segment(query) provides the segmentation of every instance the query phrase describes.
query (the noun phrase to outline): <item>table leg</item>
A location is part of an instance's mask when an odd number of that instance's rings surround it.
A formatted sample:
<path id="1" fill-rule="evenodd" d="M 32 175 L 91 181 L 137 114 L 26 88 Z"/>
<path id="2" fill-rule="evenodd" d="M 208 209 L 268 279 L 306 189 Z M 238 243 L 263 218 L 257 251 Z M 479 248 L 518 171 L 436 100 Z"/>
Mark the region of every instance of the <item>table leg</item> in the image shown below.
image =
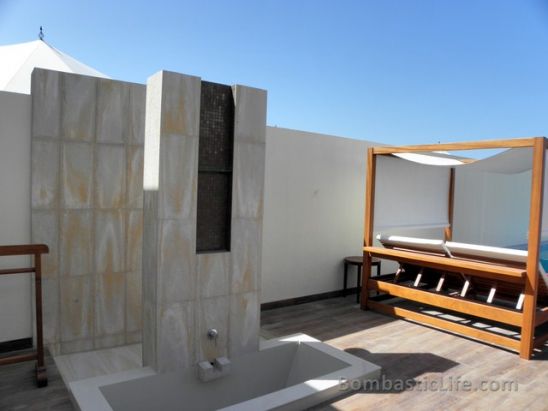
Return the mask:
<path id="1" fill-rule="evenodd" d="M 343 293 L 343 297 L 346 297 L 347 283 L 348 265 L 345 261 L 344 266 L 344 282 Z"/>
<path id="2" fill-rule="evenodd" d="M 381 274 L 381 264 L 380 260 L 377 264 L 377 276 L 380 276 Z"/>
<path id="3" fill-rule="evenodd" d="M 361 286 L 361 272 L 362 270 L 360 265 L 357 265 L 357 287 L 356 302 L 358 303 L 360 302 Z"/>

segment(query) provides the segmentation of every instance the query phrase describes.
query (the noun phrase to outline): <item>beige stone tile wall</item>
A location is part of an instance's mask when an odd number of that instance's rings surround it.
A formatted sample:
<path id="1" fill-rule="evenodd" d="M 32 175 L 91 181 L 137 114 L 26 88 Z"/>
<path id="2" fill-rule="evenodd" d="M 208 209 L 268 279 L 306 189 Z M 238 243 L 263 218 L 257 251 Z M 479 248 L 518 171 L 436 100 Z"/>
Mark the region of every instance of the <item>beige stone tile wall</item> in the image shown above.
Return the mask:
<path id="1" fill-rule="evenodd" d="M 143 362 L 161 372 L 194 365 L 203 360 L 211 361 L 218 356 L 234 357 L 258 349 L 259 340 L 260 308 L 259 299 L 260 285 L 265 151 L 266 91 L 242 86 L 234 86 L 235 116 L 231 230 L 231 251 L 196 254 L 196 220 L 201 78 L 161 71 L 150 78 L 147 84 L 147 148 L 153 148 L 147 154 L 146 173 L 158 174 L 159 188 L 145 191 L 143 266 L 143 301 L 144 307 Z M 207 339 L 207 331 L 211 328 L 218 329 L 217 341 Z M 159 163 L 152 160 L 157 146 Z"/>
<path id="2" fill-rule="evenodd" d="M 45 259 L 43 292 L 45 340 L 54 353 L 67 353 L 114 346 L 140 341 L 142 328 L 141 307 L 141 253 L 143 228 L 142 189 L 145 99 L 146 90 L 143 85 L 37 69 L 32 74 L 32 242 L 48 244 L 51 253 Z"/>

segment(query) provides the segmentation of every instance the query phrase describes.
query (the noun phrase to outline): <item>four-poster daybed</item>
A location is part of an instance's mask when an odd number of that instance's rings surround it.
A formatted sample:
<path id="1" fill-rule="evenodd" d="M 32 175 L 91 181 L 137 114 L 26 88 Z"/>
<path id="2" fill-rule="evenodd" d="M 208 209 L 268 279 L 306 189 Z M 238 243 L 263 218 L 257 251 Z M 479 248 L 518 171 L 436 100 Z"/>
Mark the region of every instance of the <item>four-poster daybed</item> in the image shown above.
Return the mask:
<path id="1" fill-rule="evenodd" d="M 539 299 L 539 290 L 547 290 L 539 285 L 539 257 L 540 251 L 546 152 L 548 140 L 542 136 L 533 138 L 397 147 L 373 147 L 368 150 L 366 185 L 366 201 L 361 308 L 374 310 L 419 322 L 518 351 L 521 357 L 527 359 L 531 358 L 535 347 L 541 347 L 548 338 L 548 334 L 539 335 L 538 330 L 548 319 L 548 307 L 536 305 L 538 300 L 544 303 L 545 299 Z M 472 246 L 471 256 L 466 254 L 467 244 L 452 243 L 457 255 L 452 255 L 446 247 L 452 239 L 455 189 L 455 167 L 449 170 L 448 192 L 443 193 L 448 199 L 447 210 L 448 222 L 445 228 L 443 244 L 432 244 L 433 249 L 422 249 L 409 244 L 394 242 L 384 239 L 384 247 L 374 245 L 375 188 L 378 157 L 447 151 L 494 149 L 508 149 L 512 148 L 530 148 L 532 152 L 531 181 L 527 251 L 516 257 L 505 258 L 502 250 L 503 260 L 488 258 L 490 250 L 485 254 L 481 246 Z M 518 338 L 423 313 L 419 311 L 383 302 L 383 298 L 369 297 L 372 290 L 380 292 L 386 296 L 410 300 L 428 306 L 435 307 L 514 327 L 520 330 Z M 478 279 L 478 290 L 483 282 L 501 284 L 508 289 L 519 289 L 519 299 L 514 306 L 492 304 L 494 290 L 493 285 L 486 302 L 466 297 L 468 282 Z M 416 279 L 407 285 L 398 283 L 398 275 L 370 278 L 372 257 L 391 260 L 415 270 Z M 441 293 L 443 280 L 448 273 L 462 277 L 465 285 L 460 293 Z M 420 288 L 423 270 L 439 273 L 437 287 Z M 383 214 L 386 210 L 377 210 Z M 439 246 L 440 252 L 434 249 Z"/>

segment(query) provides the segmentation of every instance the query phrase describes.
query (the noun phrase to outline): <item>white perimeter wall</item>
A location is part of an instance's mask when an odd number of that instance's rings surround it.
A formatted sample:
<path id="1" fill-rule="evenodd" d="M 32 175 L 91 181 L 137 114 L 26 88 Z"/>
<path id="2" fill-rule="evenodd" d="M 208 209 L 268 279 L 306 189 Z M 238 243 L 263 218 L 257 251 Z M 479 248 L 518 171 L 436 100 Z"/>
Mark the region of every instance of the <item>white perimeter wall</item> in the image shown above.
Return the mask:
<path id="1" fill-rule="evenodd" d="M 342 257 L 349 255 L 360 255 L 363 236 L 366 154 L 368 142 L 267 126 L 261 303 L 338 290 L 342 287 Z M 528 205 L 529 185 L 529 174 L 514 176 L 504 176 L 505 182 L 500 177 L 485 176 L 480 179 L 471 176 L 456 178 L 455 240 L 498 245 L 506 245 L 524 241 L 527 213 L 520 213 Z M 30 95 L 0 92 L 0 244 L 20 244 L 30 242 Z M 0 342 L 32 336 L 31 288 L 30 275 L 0 276 Z M 28 264 L 28 260 L 18 258 L 12 260 L 0 259 L 0 269 Z M 506 224 L 500 224 L 501 218 L 525 214 L 525 219 L 508 218 Z M 349 277 L 349 287 L 355 286 L 355 269 Z M 393 271 L 393 265 L 385 263 L 382 272 Z"/>
<path id="2" fill-rule="evenodd" d="M 366 150 L 372 143 L 356 140 L 273 127 L 267 127 L 266 140 L 266 158 L 262 268 L 262 303 L 342 289 L 343 273 L 342 259 L 346 256 L 362 254 L 365 192 Z M 349 287 L 354 287 L 356 279 L 353 266 L 349 280 Z"/>
<path id="3" fill-rule="evenodd" d="M 4 92 L 0 92 L 0 245 L 8 245 L 30 243 L 30 137 L 31 99 L 29 95 Z M 0 276 L 0 342 L 30 337 L 32 333 L 31 292 L 31 282 L 29 273 Z M 8 268 L 28 266 L 30 260 L 26 257 L 1 257 L 0 262 L 0 268 Z"/>

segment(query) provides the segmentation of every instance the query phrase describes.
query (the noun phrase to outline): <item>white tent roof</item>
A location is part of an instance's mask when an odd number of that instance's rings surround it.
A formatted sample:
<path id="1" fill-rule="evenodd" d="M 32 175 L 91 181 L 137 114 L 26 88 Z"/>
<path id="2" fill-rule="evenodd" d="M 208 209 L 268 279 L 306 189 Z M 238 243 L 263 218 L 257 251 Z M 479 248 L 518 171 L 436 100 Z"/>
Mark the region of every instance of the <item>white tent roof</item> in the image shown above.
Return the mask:
<path id="1" fill-rule="evenodd" d="M 31 82 L 31 73 L 35 67 L 98 77 L 110 78 L 104 74 L 78 61 L 41 40 L 37 40 L 30 42 L 0 46 L 0 91 L 7 91 L 30 94 Z"/>

